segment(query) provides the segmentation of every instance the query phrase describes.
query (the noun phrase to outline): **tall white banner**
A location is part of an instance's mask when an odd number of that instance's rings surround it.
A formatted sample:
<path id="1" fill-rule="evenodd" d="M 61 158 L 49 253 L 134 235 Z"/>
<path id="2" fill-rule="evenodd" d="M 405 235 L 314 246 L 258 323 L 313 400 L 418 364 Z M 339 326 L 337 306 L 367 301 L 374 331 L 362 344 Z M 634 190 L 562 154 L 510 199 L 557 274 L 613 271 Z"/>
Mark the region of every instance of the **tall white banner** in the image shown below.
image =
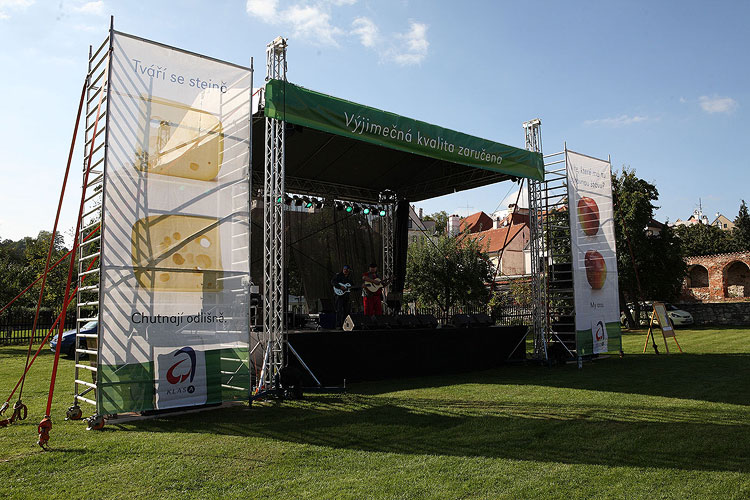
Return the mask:
<path id="1" fill-rule="evenodd" d="M 566 150 L 566 157 L 573 266 L 577 349 L 580 355 L 596 354 L 621 349 L 619 313 L 618 279 L 611 179 L 611 166 L 609 162 Z"/>
<path id="2" fill-rule="evenodd" d="M 109 81 L 108 130 L 104 192 L 100 324 L 99 411 L 104 414 L 202 404 L 247 397 L 249 374 L 247 365 L 249 276 L 249 173 L 251 70 L 115 32 Z"/>

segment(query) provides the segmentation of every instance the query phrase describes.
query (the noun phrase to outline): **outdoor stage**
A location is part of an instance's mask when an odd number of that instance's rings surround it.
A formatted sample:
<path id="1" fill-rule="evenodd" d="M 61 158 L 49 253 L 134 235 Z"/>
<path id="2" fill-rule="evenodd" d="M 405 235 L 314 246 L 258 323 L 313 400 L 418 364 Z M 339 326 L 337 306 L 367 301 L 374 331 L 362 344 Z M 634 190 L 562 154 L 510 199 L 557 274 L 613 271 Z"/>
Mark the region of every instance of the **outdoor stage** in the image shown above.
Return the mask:
<path id="1" fill-rule="evenodd" d="M 339 330 L 311 331 L 290 331 L 288 341 L 324 386 L 341 386 L 344 380 L 349 382 L 462 372 L 492 368 L 503 364 L 509 359 L 519 360 L 524 358 L 525 345 L 521 340 L 526 336 L 527 326 L 492 326 L 488 327 L 458 328 L 365 330 L 348 332 Z M 295 356 L 289 353 L 289 364 L 304 373 L 303 386 L 315 386 L 313 380 L 301 366 Z"/>

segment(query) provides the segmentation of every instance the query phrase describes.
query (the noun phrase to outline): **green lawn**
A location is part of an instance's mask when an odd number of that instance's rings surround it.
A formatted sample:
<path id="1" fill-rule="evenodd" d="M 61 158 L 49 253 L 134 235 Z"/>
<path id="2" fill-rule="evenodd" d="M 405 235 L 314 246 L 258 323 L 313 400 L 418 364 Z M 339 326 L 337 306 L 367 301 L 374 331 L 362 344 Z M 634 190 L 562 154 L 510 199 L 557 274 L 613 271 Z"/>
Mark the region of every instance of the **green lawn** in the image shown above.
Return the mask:
<path id="1" fill-rule="evenodd" d="M 510 498 L 750 498 L 750 331 L 731 329 L 677 330 L 685 354 L 655 356 L 651 348 L 642 356 L 644 331 L 624 335 L 625 359 L 616 356 L 585 364 L 581 371 L 574 365 L 548 367 L 515 365 L 477 373 L 353 385 L 344 395 L 308 395 L 303 401 L 272 402 L 117 425 L 110 422 L 102 432 L 86 431 L 84 423 L 63 421 L 72 386 L 72 361 L 63 358 L 56 394 L 49 453 L 36 447 L 36 427 L 44 411 L 52 356 L 46 353 L 32 370 L 24 398 L 31 412 L 27 421 L 0 430 L 0 486 L 10 498 L 46 497 L 77 498 Z M 20 373 L 25 353 L 22 347 L 1 347 L 0 352 L 0 386 L 3 401 Z"/>

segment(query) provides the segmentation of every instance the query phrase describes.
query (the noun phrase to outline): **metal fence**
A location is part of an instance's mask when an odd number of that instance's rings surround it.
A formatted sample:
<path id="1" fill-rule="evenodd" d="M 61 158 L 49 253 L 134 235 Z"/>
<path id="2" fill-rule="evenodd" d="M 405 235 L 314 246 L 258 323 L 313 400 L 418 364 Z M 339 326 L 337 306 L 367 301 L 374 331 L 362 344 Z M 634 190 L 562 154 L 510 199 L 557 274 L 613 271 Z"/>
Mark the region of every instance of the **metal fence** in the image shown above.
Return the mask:
<path id="1" fill-rule="evenodd" d="M 455 306 L 448 308 L 447 314 L 441 307 L 419 308 L 409 305 L 401 310 L 401 314 L 430 314 L 434 316 L 440 324 L 445 325 L 453 324 L 456 315 L 486 314 L 491 317 L 495 324 L 505 326 L 532 325 L 532 309 L 513 304 L 492 308 L 488 306 Z"/>
<path id="2" fill-rule="evenodd" d="M 25 309 L 18 311 L 4 311 L 0 317 L 0 345 L 6 345 L 28 343 L 30 339 L 33 327 L 35 311 Z M 42 309 L 39 316 L 34 341 L 41 341 L 47 334 L 57 318 L 59 311 L 53 311 L 49 309 Z M 67 312 L 63 328 L 67 330 L 75 328 L 76 316 L 75 309 Z M 57 333 L 60 324 L 55 326 L 55 331 L 52 335 Z"/>

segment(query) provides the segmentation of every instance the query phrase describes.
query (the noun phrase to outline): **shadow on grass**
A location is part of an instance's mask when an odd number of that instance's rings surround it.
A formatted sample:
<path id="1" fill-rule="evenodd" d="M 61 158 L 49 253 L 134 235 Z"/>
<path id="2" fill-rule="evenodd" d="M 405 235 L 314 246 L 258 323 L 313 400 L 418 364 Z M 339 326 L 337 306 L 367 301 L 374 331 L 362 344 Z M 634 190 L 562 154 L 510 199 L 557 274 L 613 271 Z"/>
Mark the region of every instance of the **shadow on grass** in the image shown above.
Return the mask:
<path id="1" fill-rule="evenodd" d="M 750 406 L 750 354 L 690 354 L 684 353 L 671 355 L 629 354 L 622 360 L 616 356 L 585 363 L 580 370 L 573 364 L 552 367 L 527 365 L 523 366 L 508 366 L 485 371 L 457 375 L 402 379 L 360 383 L 355 386 L 357 391 L 366 394 L 381 394 L 397 391 L 438 387 L 456 384 L 503 384 L 537 386 L 589 390 L 696 400 Z"/>
<path id="2" fill-rule="evenodd" d="M 669 468 L 697 470 L 750 472 L 750 456 L 748 452 L 749 425 L 736 412 L 713 410 L 710 414 L 682 415 L 663 408 L 655 409 L 643 406 L 617 407 L 583 404 L 517 404 L 510 402 L 495 403 L 350 395 L 338 396 L 317 395 L 298 401 L 258 405 L 250 409 L 230 408 L 200 415 L 186 415 L 121 425 L 122 430 L 149 432 L 188 433 L 270 439 L 293 443 L 372 452 L 499 458 L 530 461 L 617 466 Z"/>

